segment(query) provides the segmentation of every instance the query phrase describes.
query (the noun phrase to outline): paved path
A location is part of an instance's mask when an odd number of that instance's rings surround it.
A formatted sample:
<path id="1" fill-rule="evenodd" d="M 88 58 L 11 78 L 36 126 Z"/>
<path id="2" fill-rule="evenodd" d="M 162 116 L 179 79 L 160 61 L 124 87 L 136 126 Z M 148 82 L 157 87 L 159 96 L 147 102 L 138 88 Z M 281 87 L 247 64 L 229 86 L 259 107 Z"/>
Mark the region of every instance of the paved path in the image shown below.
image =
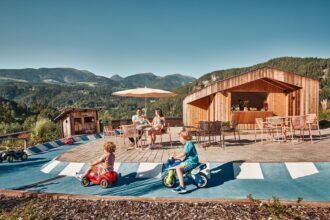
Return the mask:
<path id="1" fill-rule="evenodd" d="M 183 195 L 178 195 L 163 186 L 159 178 L 159 174 L 163 166 L 158 163 L 132 163 L 122 162 L 115 165 L 120 174 L 119 182 L 114 187 L 107 189 L 102 189 L 98 186 L 82 187 L 79 182 L 74 177 L 70 176 L 77 170 L 84 170 L 87 165 L 83 163 L 55 162 L 55 158 L 62 153 L 81 146 L 87 141 L 84 141 L 71 146 L 62 146 L 51 150 L 42 154 L 33 155 L 25 162 L 4 163 L 0 164 L 0 188 L 11 189 L 21 189 L 29 191 L 61 193 L 78 194 L 106 195 L 127 196 L 158 197 L 183 197 L 206 198 L 244 198 L 251 193 L 254 197 L 266 199 L 271 198 L 273 195 L 288 200 L 294 200 L 301 197 L 308 201 L 330 201 L 330 163 L 326 162 L 322 163 L 251 163 L 239 161 L 219 163 L 211 162 L 209 165 L 210 181 L 208 187 L 204 189 L 198 189 L 192 184 L 187 185 L 188 193 Z"/>

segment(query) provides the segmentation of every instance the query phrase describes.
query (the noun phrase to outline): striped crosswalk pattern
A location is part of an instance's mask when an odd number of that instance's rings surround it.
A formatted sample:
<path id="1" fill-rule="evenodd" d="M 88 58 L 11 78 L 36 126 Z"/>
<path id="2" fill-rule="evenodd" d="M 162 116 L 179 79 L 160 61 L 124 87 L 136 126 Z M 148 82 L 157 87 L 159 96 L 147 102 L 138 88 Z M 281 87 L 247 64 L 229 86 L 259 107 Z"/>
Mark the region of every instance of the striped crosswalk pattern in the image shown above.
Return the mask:
<path id="1" fill-rule="evenodd" d="M 90 140 L 95 140 L 97 138 L 93 135 L 89 135 L 86 137 Z"/>
<path id="2" fill-rule="evenodd" d="M 77 136 L 72 138 L 74 139 L 73 140 L 76 142 L 82 141 L 81 137 Z"/>
<path id="3" fill-rule="evenodd" d="M 233 166 L 234 171 L 234 175 L 236 179 L 264 179 L 263 173 L 259 163 L 234 163 Z"/>
<path id="4" fill-rule="evenodd" d="M 119 172 L 119 170 L 121 163 L 119 163 L 115 162 L 114 165 L 114 171 Z"/>
<path id="5" fill-rule="evenodd" d="M 43 151 L 48 151 L 49 149 L 43 145 L 41 144 L 34 146 L 37 147 L 40 151 L 45 152 Z"/>
<path id="6" fill-rule="evenodd" d="M 77 163 L 71 162 L 73 163 L 69 163 L 59 174 L 60 175 L 71 176 L 75 176 L 76 174 L 77 172 L 78 174 L 84 165 L 84 163 Z"/>
<path id="7" fill-rule="evenodd" d="M 38 154 L 41 153 L 51 150 L 52 148 L 56 148 L 62 145 L 63 145 L 61 141 L 62 140 L 54 140 L 56 141 L 48 142 L 43 144 L 39 144 L 35 146 L 32 146 L 28 148 L 25 150 L 28 155 Z M 95 140 L 102 137 L 103 136 L 96 134 L 92 134 L 94 135 L 82 136 L 77 136 L 73 137 L 73 139 L 76 143 L 77 142 L 85 140 Z"/>
<path id="8" fill-rule="evenodd" d="M 59 145 L 54 141 L 48 143 L 53 146 L 55 148 L 61 146 Z"/>
<path id="9" fill-rule="evenodd" d="M 136 178 L 160 178 L 161 176 L 162 169 L 163 165 L 162 163 L 140 163 L 137 171 Z"/>
<path id="10" fill-rule="evenodd" d="M 244 163 L 233 163 L 232 168 L 228 168 L 222 171 L 228 173 L 233 173 L 235 179 L 248 180 L 260 180 L 265 179 L 265 175 L 267 179 L 272 178 L 272 174 L 274 174 L 274 170 L 270 170 L 266 168 L 261 166 L 260 163 L 250 163 L 246 162 Z M 160 178 L 164 168 L 162 163 L 140 163 L 136 165 L 138 166 L 129 165 L 129 163 L 124 163 L 116 162 L 114 165 L 114 170 L 120 174 L 122 168 L 123 169 L 132 168 L 132 170 L 129 169 L 129 173 L 135 173 L 135 178 L 139 179 L 156 178 Z M 43 166 L 41 171 L 45 173 L 51 173 L 56 175 L 60 175 L 73 176 L 78 172 L 82 172 L 88 167 L 88 163 L 78 163 L 72 162 L 70 163 L 54 160 Z M 280 178 L 286 178 L 295 179 L 319 173 L 317 168 L 314 163 L 305 163 L 285 163 L 285 166 L 276 166 L 279 167 L 283 167 L 279 171 L 291 174 L 286 176 L 284 175 Z M 210 172 L 210 168 L 213 164 L 207 163 L 207 169 L 202 171 L 211 179 L 212 176 Z"/>
<path id="11" fill-rule="evenodd" d="M 299 162 L 297 163 L 285 163 L 286 166 L 292 178 L 294 179 L 315 174 L 319 172 L 314 163 L 310 162 Z"/>
<path id="12" fill-rule="evenodd" d="M 60 162 L 61 161 L 54 160 L 44 166 L 41 170 L 42 172 L 47 173 L 48 173 L 57 166 Z"/>

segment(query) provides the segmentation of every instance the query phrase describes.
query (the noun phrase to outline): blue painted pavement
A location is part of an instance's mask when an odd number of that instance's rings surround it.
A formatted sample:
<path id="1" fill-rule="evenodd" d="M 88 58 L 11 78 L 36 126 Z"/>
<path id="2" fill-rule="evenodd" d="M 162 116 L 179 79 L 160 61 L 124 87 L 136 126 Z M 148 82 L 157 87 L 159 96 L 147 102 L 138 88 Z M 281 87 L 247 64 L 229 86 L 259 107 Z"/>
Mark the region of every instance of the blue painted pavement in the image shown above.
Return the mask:
<path id="1" fill-rule="evenodd" d="M 300 197 L 307 201 L 330 201 L 330 163 L 246 163 L 242 161 L 235 161 L 228 163 L 212 163 L 208 164 L 210 178 L 208 188 L 198 189 L 192 184 L 187 185 L 188 193 L 181 195 L 171 192 L 171 189 L 165 188 L 162 184 L 159 175 L 163 169 L 162 164 L 142 163 L 116 163 L 115 168 L 119 173 L 119 179 L 116 185 L 107 189 L 102 189 L 98 186 L 83 187 L 77 179 L 71 176 L 77 171 L 83 171 L 87 168 L 87 164 L 79 163 L 65 163 L 55 160 L 54 158 L 65 151 L 87 142 L 90 139 L 82 138 L 73 145 L 66 145 L 54 148 L 51 148 L 47 145 L 50 149 L 40 154 L 31 155 L 26 162 L 0 163 L 0 188 L 7 189 L 14 189 L 21 188 L 29 191 L 59 193 L 100 195 L 129 196 L 152 197 L 221 198 L 244 198 L 251 193 L 254 197 L 262 199 L 268 199 L 274 196 L 287 200 L 294 200 Z"/>

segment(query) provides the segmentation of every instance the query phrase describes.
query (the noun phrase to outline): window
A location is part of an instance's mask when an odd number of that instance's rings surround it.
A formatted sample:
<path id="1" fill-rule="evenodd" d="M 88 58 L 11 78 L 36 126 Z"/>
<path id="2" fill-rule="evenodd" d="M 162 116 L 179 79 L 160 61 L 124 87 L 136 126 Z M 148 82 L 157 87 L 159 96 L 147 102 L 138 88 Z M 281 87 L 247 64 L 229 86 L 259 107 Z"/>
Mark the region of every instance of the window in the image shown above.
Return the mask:
<path id="1" fill-rule="evenodd" d="M 85 117 L 84 120 L 85 123 L 90 123 L 94 122 L 94 117 Z"/>
<path id="2" fill-rule="evenodd" d="M 231 101 L 233 111 L 234 110 L 239 110 L 237 109 L 243 110 L 245 106 L 246 107 L 250 110 L 259 111 L 264 108 L 264 103 L 267 99 L 268 93 L 264 92 L 232 92 Z"/>

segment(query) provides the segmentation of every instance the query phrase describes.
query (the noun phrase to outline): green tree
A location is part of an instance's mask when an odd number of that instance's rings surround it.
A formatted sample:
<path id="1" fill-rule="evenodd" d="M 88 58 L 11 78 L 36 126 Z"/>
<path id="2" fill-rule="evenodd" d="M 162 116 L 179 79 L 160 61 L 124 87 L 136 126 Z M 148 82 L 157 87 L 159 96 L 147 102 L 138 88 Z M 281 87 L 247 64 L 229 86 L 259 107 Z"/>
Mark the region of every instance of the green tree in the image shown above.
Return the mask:
<path id="1" fill-rule="evenodd" d="M 33 144 L 46 142 L 49 141 L 57 139 L 60 137 L 60 132 L 58 127 L 55 123 L 48 119 L 42 118 L 37 120 L 35 127 L 32 132 L 32 136 L 31 140 L 33 143 Z"/>
<path id="2" fill-rule="evenodd" d="M 104 125 L 110 125 L 111 123 L 111 116 L 109 111 L 108 110 L 104 110 L 106 111 L 101 112 L 100 117 L 102 120 Z"/>

